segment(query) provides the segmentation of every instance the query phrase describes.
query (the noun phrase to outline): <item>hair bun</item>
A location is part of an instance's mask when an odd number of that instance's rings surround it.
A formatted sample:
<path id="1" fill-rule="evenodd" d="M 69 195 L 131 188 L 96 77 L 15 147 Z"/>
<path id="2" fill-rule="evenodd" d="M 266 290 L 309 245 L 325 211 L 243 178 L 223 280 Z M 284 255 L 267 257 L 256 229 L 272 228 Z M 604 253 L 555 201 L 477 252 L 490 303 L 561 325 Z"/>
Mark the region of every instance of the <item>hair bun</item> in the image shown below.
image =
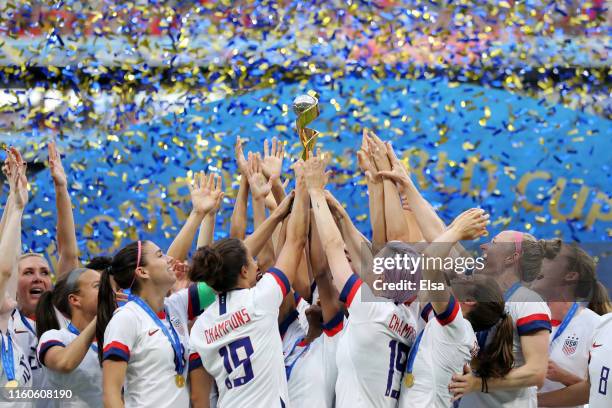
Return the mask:
<path id="1" fill-rule="evenodd" d="M 562 244 L 562 240 L 558 238 L 549 239 L 548 240 L 540 239 L 538 243 L 541 249 L 542 255 L 547 258 L 551 259 L 557 256 L 561 249 Z"/>
<path id="2" fill-rule="evenodd" d="M 214 248 L 209 245 L 198 248 L 193 258 L 192 266 L 190 272 L 192 274 L 197 271 L 210 286 L 214 286 L 215 281 L 219 278 L 223 269 L 223 259 L 219 252 Z"/>

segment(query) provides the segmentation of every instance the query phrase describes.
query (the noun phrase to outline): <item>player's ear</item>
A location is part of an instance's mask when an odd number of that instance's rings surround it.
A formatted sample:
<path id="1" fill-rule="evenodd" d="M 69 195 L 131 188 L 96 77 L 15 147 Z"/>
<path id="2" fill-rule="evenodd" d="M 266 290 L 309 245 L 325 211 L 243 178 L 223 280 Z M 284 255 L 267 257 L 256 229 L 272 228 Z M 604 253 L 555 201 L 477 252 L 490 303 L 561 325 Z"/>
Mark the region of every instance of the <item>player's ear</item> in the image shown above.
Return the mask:
<path id="1" fill-rule="evenodd" d="M 81 306 L 80 297 L 75 294 L 70 294 L 68 297 L 69 304 L 72 306 Z"/>
<path id="2" fill-rule="evenodd" d="M 248 279 L 248 269 L 249 271 L 248 265 L 243 265 L 240 271 L 240 277 L 244 279 Z"/>
<path id="3" fill-rule="evenodd" d="M 580 275 L 578 272 L 572 271 L 565 274 L 564 279 L 566 283 L 573 283 L 573 284 L 577 283 L 580 279 Z"/>

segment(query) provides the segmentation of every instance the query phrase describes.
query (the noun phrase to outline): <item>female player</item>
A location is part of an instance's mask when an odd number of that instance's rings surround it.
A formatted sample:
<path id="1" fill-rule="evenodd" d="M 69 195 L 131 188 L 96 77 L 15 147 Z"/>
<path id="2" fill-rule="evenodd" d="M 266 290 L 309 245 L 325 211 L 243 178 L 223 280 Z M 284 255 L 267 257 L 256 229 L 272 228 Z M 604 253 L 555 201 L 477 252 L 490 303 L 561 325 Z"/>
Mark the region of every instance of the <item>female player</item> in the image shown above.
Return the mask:
<path id="1" fill-rule="evenodd" d="M 102 364 L 104 405 L 133 407 L 149 405 L 188 407 L 188 394 L 185 388 L 186 357 L 184 348 L 188 322 L 179 318 L 182 314 L 167 308 L 164 301 L 168 292 L 177 281 L 172 266 L 172 258 L 166 256 L 153 242 L 139 241 L 127 245 L 114 256 L 110 267 L 102 273 L 99 290 L 96 332 L 99 359 Z M 110 281 L 111 274 L 120 289 L 131 289 L 131 301 L 116 310 L 115 298 Z M 123 394 L 124 382 L 126 386 Z"/>
<path id="2" fill-rule="evenodd" d="M 173 259 L 165 255 L 158 246 L 149 241 L 139 241 L 127 245 L 114 256 L 110 266 L 102 273 L 99 290 L 96 335 L 99 347 L 99 358 L 102 364 L 103 378 L 103 393 L 105 406 L 122 406 L 125 400 L 125 406 L 189 406 L 189 395 L 185 387 L 187 372 L 186 348 L 188 335 L 188 320 L 186 316 L 186 306 L 165 297 L 177 280 L 173 270 Z M 217 188 L 211 188 L 211 178 L 207 185 L 200 177 L 190 189 L 195 212 L 204 217 L 216 206 L 221 191 Z M 111 283 L 111 275 L 119 289 L 131 289 L 131 300 L 123 307 L 116 309 L 114 292 Z M 199 225 L 202 219 L 194 217 L 189 224 Z M 187 226 L 179 233 L 184 236 L 185 229 L 191 228 Z M 126 387 L 122 394 L 125 381 Z"/>
<path id="3" fill-rule="evenodd" d="M 293 343 L 285 356 L 285 368 L 287 377 L 289 396 L 292 407 L 334 407 L 335 384 L 337 379 L 336 356 L 337 346 L 343 327 L 344 315 L 338 300 L 338 293 L 333 284 L 323 249 L 319 239 L 315 220 L 312 216 L 310 220 L 311 229 L 309 241 L 310 245 L 309 251 L 312 269 L 318 292 L 318 300 L 303 312 L 307 319 L 307 332 L 299 338 L 293 339 Z M 300 302 L 308 303 L 303 298 Z"/>
<path id="4" fill-rule="evenodd" d="M 36 335 L 36 323 L 34 319 L 35 310 L 42 293 L 52 288 L 51 273 L 51 268 L 43 255 L 35 253 L 26 253 L 19 258 L 18 267 L 17 307 L 12 313 L 11 326 L 16 341 L 26 354 L 33 376 L 32 383 L 33 389 L 48 389 L 49 385 L 46 376 L 46 369 L 38 362 L 37 351 L 38 339 Z M 77 243 L 71 202 L 67 187 L 67 178 L 54 142 L 50 142 L 48 146 L 50 173 L 52 178 L 56 195 L 57 223 L 57 238 L 59 257 L 56 273 L 56 279 L 79 265 Z M 35 402 L 36 407 L 47 407 L 52 405 L 50 401 L 40 399 Z M 24 162 L 17 149 L 11 149 L 14 159 L 19 163 Z M 66 326 L 67 322 L 58 312 L 58 318 L 62 326 Z"/>
<path id="5" fill-rule="evenodd" d="M 218 407 L 247 406 L 285 406 L 288 401 L 287 380 L 285 374 L 280 336 L 272 334 L 278 331 L 278 314 L 281 303 L 289 291 L 306 241 L 308 197 L 301 174 L 301 162 L 296 165 L 296 193 L 287 229 L 287 237 L 275 265 L 257 281 L 257 266 L 252 256 L 252 250 L 240 240 L 233 238 L 220 240 L 209 246 L 199 248 L 194 256 L 192 268 L 203 273 L 208 284 L 218 292 L 217 299 L 196 321 L 192 328 L 190 341 L 193 352 L 189 360 L 200 362 L 204 365 L 191 371 L 191 385 L 192 403 L 194 407 L 208 407 L 211 385 L 214 380 L 219 388 Z M 258 230 L 266 227 L 266 222 L 272 229 L 287 215 L 292 199 L 291 194 L 279 206 Z"/>
<path id="6" fill-rule="evenodd" d="M 319 155 L 307 161 L 305 168 L 305 177 L 311 200 L 311 204 L 321 240 L 336 287 L 340 293 L 340 299 L 344 302 L 349 313 L 348 324 L 339 342 L 336 359 L 338 371 L 338 378 L 336 384 L 336 406 L 396 407 L 399 395 L 401 377 L 405 367 L 407 353 L 416 336 L 416 317 L 408 305 L 414 297 L 410 291 L 393 291 L 386 294 L 387 298 L 395 302 L 390 302 L 375 298 L 370 288 L 356 275 L 352 271 L 344 251 L 344 243 L 327 204 L 324 188 L 327 178 L 325 171 L 326 161 Z M 409 255 L 403 243 L 388 244 L 382 251 L 392 256 L 402 253 Z M 410 271 L 404 269 L 395 271 L 398 277 L 410 279 Z M 384 275 L 386 282 L 392 276 Z"/>
<path id="7" fill-rule="evenodd" d="M 537 388 L 542 386 L 546 376 L 551 327 L 550 320 L 550 310 L 538 294 L 524 286 L 535 279 L 540 271 L 543 254 L 543 245 L 530 235 L 515 231 L 503 231 L 492 239 L 490 243 L 482 246 L 485 260 L 483 269 L 480 273 L 495 278 L 504 292 L 507 312 L 515 324 L 513 339 L 514 368 L 503 378 L 492 378 L 488 380 L 478 377 L 468 369 L 454 375 L 450 387 L 455 399 L 461 398 L 460 407 L 537 407 Z M 481 343 L 487 345 L 497 329 L 493 329 L 480 335 Z"/>
<path id="8" fill-rule="evenodd" d="M 482 246 L 485 260 L 483 270 L 476 272 L 486 274 L 496 279 L 504 292 L 507 311 L 515 325 L 513 347 L 515 366 L 504 378 L 491 379 L 487 384 L 489 392 L 479 392 L 484 389 L 482 379 L 469 373 L 456 376 L 460 383 L 451 383 L 452 391 L 456 398 L 461 397 L 466 391 L 472 393 L 461 399 L 461 406 L 469 407 L 524 406 L 533 406 L 537 404 L 536 386 L 542 386 L 546 374 L 550 323 L 550 311 L 539 295 L 522 285 L 533 281 L 540 272 L 543 255 L 542 244 L 538 242 L 530 235 L 514 231 L 503 231 L 488 244 Z M 388 154 L 391 164 L 391 171 L 382 171 L 379 175 L 394 180 L 401 195 L 407 199 L 425 239 L 435 235 L 431 233 L 439 229 L 441 223 L 433 210 L 423 198 L 398 159 L 388 145 Z M 490 341 L 494 336 L 495 327 L 486 336 L 482 334 L 481 339 Z"/>
<path id="9" fill-rule="evenodd" d="M 37 333 L 39 338 L 38 353 L 39 360 L 47 369 L 47 377 L 51 387 L 58 390 L 72 390 L 72 397 L 68 400 L 58 400 L 58 407 L 102 407 L 102 373 L 98 359 L 98 348 L 94 342 L 100 273 L 92 269 L 76 268 L 59 279 L 52 290 L 44 293 L 39 300 L 36 311 Z M 71 320 L 66 328 L 61 328 L 55 312 L 54 307 Z"/>
<path id="10" fill-rule="evenodd" d="M 506 312 L 501 290 L 493 279 L 480 276 L 462 279 L 458 278 L 452 282 L 452 290 L 447 286 L 444 272 L 428 267 L 435 265 L 427 263 L 423 273 L 423 280 L 443 285 L 444 289 L 427 291 L 421 293 L 433 308 L 435 319 L 430 319 L 418 337 L 410 352 L 400 395 L 399 407 L 450 407 L 452 397 L 448 385 L 454 372 L 461 371 L 466 364 L 472 363 L 481 378 L 502 377 L 510 371 L 513 362 L 512 349 L 513 322 Z M 461 214 L 442 235 L 437 238 L 426 250 L 424 255 L 432 260 L 447 258 L 457 241 L 474 239 L 484 234 L 488 217 L 482 210 L 472 209 Z M 475 331 L 487 330 L 494 326 L 498 326 L 495 337 L 489 346 L 480 353 Z"/>
<path id="11" fill-rule="evenodd" d="M 25 164 L 17 160 L 13 152 L 10 152 L 5 168 L 10 187 L 10 192 L 2 216 L 0 225 L 0 333 L 1 347 L 0 351 L 1 361 L 0 386 L 4 387 L 5 391 L 19 387 L 30 387 L 32 383 L 32 373 L 26 355 L 15 340 L 13 332 L 10 327 L 11 314 L 16 305 L 14 300 L 16 289 L 16 279 L 15 272 L 21 239 L 21 222 L 24 208 L 28 201 L 27 182 L 25 175 Z M 21 404 L 4 399 L 9 396 L 4 391 L 0 396 L 0 401 L 8 402 L 10 406 L 32 406 L 28 403 Z"/>
<path id="12" fill-rule="evenodd" d="M 551 312 L 553 330 L 551 334 L 550 352 L 547 378 L 539 393 L 544 393 L 572 385 L 582 381 L 587 376 L 589 354 L 593 333 L 601 318 L 595 310 L 605 315 L 609 301 L 605 290 L 596 278 L 596 265 L 594 260 L 584 251 L 575 244 L 567 245 L 556 239 L 546 241 L 545 251 L 546 257 L 543 262 L 541 274 L 533 282 L 530 288 L 540 294 L 548 302 Z M 580 300 L 590 300 L 588 309 L 582 306 Z"/>
<path id="13" fill-rule="evenodd" d="M 612 312 L 601 317 L 600 323 L 595 329 L 589 353 L 588 375 L 586 379 L 574 384 L 558 390 L 540 394 L 538 398 L 539 406 L 548 407 L 559 407 L 576 406 L 588 403 L 588 408 L 609 408 L 612 404 L 612 379 L 610 373 L 612 365 Z"/>

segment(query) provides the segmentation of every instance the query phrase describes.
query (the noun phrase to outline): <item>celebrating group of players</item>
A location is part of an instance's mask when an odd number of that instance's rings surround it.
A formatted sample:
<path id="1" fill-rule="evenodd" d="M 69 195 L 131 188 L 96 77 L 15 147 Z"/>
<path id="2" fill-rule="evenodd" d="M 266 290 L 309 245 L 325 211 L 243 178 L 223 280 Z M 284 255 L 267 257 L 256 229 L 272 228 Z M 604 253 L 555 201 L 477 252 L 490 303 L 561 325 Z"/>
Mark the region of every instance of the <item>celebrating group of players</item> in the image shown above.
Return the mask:
<path id="1" fill-rule="evenodd" d="M 213 242 L 215 218 L 224 197 L 219 176 L 196 173 L 190 185 L 192 210 L 167 252 L 149 240 L 130 243 L 110 257 L 98 257 L 80 265 L 67 178 L 54 143 L 49 143 L 49 165 L 56 192 L 58 260 L 53 284 L 51 267 L 41 254 L 21 253 L 21 221 L 28 199 L 25 163 L 17 149 L 9 149 L 3 169 L 10 187 L 0 226 L 0 328 L 2 337 L 1 406 L 132 407 L 506 407 L 575 406 L 588 403 L 594 408 L 612 406 L 612 387 L 607 387 L 612 358 L 612 308 L 605 287 L 596 279 L 594 259 L 577 246 L 556 240 L 537 240 L 531 235 L 516 231 L 503 231 L 482 247 L 485 268 L 463 274 L 425 261 L 416 269 L 381 261 L 382 273 L 375 273 L 372 266 L 377 259 L 455 259 L 468 255 L 459 242 L 487 236 L 488 215 L 481 209 L 468 209 L 447 226 L 421 194 L 390 144 L 366 130 L 357 156 L 368 187 L 372 241 L 360 233 L 341 204 L 326 190 L 329 156 L 319 153 L 292 165 L 294 189 L 287 194 L 282 178 L 284 146 L 275 139 L 265 142 L 263 155 L 251 152 L 245 157 L 240 138 L 236 144 L 236 159 L 241 175 L 228 238 Z M 12 400 L 9 391 L 22 387 L 44 390 L 71 390 L 71 399 Z M 253 233 L 246 237 L 248 194 L 252 195 Z M 406 286 L 400 282 L 428 282 L 423 289 Z M 187 258 L 197 233 L 197 250 Z"/>

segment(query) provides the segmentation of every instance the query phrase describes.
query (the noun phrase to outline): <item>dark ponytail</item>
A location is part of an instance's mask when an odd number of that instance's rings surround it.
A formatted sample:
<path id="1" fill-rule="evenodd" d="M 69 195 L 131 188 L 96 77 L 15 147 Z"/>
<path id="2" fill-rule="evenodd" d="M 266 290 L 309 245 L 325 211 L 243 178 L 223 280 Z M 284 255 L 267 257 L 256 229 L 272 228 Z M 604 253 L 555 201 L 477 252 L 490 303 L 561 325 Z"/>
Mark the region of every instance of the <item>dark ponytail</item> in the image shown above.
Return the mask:
<path id="1" fill-rule="evenodd" d="M 600 281 L 594 280 L 592 283 L 592 291 L 588 308 L 596 313 L 601 316 L 612 312 L 612 304 L 609 297 L 607 289 Z"/>
<path id="2" fill-rule="evenodd" d="M 86 268 L 98 271 L 101 273 L 102 272 L 111 265 L 112 259 L 111 257 L 105 256 L 100 256 L 92 258 L 91 258 L 87 264 L 85 266 Z"/>
<path id="3" fill-rule="evenodd" d="M 514 323 L 512 318 L 508 313 L 504 313 L 496 324 L 497 326 L 492 341 L 476 356 L 474 365 L 479 376 L 485 378 L 497 378 L 504 377 L 511 370 L 514 363 L 513 345 L 514 331 Z"/>
<path id="4" fill-rule="evenodd" d="M 135 278 L 135 271 L 137 266 L 139 246 L 140 245 L 143 252 L 146 241 L 141 242 L 132 242 L 117 252 L 110 263 L 110 265 L 103 270 L 100 280 L 100 285 L 98 291 L 98 302 L 96 328 L 96 337 L 98 344 L 98 356 L 100 363 L 102 363 L 104 342 L 104 333 L 108 324 L 112 317 L 114 312 L 117 307 L 114 288 L 112 282 L 113 279 L 119 289 L 125 289 L 129 288 L 134 292 L 138 292 L 138 283 Z M 141 252 L 140 266 L 146 266 L 145 256 Z"/>
<path id="5" fill-rule="evenodd" d="M 45 332 L 51 330 L 59 330 L 60 326 L 56 315 L 53 300 L 55 288 L 50 291 L 43 292 L 37 304 L 35 312 L 36 320 L 36 334 L 39 339 Z"/>
<path id="6" fill-rule="evenodd" d="M 56 309 L 68 318 L 72 317 L 69 301 L 69 295 L 78 293 L 79 289 L 78 281 L 81 274 L 89 269 L 85 268 L 76 268 L 61 277 L 56 283 L 52 290 L 43 292 L 35 310 L 36 322 L 36 333 L 39 339 L 46 331 L 53 330 L 59 330 L 60 328 L 56 313 Z"/>
<path id="7" fill-rule="evenodd" d="M 505 376 L 511 369 L 514 363 L 513 342 L 514 323 L 512 318 L 505 310 L 505 303 L 501 289 L 494 279 L 480 275 L 474 275 L 469 277 L 458 278 L 452 281 L 452 288 L 457 297 L 462 301 L 476 301 L 475 305 L 466 317 L 476 332 L 487 331 L 495 327 L 495 332 L 488 346 L 483 346 L 478 355 L 473 358 L 472 365 L 481 378 L 497 378 Z"/>
<path id="8" fill-rule="evenodd" d="M 189 279 L 194 282 L 203 281 L 217 292 L 225 292 L 235 288 L 237 284 L 240 273 L 243 267 L 248 265 L 247 252 L 246 248 L 241 240 L 234 238 L 227 238 L 214 242 L 213 244 L 198 248 L 193 257 L 192 263 L 189 273 Z"/>

